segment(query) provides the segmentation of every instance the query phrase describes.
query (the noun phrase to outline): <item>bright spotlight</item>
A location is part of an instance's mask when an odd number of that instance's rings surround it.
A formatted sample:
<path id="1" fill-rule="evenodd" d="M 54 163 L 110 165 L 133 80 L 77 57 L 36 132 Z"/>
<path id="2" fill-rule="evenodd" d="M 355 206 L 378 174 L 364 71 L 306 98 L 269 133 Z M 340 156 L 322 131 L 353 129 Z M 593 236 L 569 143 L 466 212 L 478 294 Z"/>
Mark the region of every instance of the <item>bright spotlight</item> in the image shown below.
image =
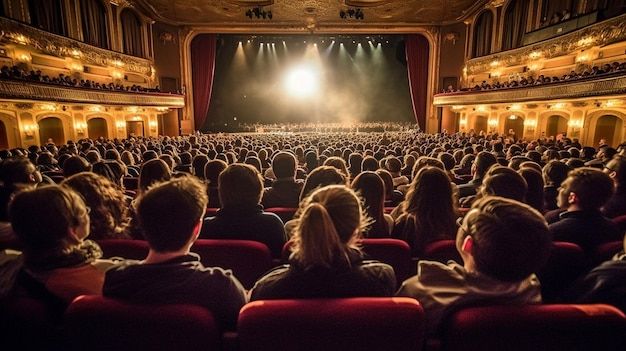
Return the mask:
<path id="1" fill-rule="evenodd" d="M 318 88 L 318 74 L 313 68 L 306 66 L 298 66 L 288 72 L 285 79 L 285 88 L 288 94 L 297 97 L 308 97 L 314 95 Z"/>

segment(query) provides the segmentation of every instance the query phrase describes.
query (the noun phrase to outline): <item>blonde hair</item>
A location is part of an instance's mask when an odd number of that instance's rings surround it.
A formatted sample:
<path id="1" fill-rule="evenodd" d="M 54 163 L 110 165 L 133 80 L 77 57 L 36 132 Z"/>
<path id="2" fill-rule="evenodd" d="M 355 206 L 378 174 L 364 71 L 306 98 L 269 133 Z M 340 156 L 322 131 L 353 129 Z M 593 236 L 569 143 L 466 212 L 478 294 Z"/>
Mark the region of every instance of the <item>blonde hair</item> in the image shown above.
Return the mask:
<path id="1" fill-rule="evenodd" d="M 358 250 L 357 242 L 365 228 L 369 225 L 369 221 L 362 208 L 360 199 L 354 191 L 343 185 L 331 185 L 316 190 L 303 200 L 299 217 L 295 230 L 293 251 L 292 258 L 304 267 L 321 266 L 331 267 L 339 259 L 349 263 L 348 252 L 352 250 Z"/>

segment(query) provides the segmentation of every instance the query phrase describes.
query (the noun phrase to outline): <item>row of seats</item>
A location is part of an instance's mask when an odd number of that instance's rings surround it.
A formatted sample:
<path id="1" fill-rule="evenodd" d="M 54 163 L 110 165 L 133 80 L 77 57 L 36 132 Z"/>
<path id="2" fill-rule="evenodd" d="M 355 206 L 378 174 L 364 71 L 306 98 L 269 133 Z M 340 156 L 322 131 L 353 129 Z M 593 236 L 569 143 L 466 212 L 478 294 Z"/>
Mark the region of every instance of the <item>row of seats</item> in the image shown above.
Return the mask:
<path id="1" fill-rule="evenodd" d="M 201 262 L 206 266 L 217 266 L 232 270 L 235 276 L 241 281 L 245 288 L 250 289 L 263 274 L 280 263 L 272 259 L 269 249 L 263 243 L 241 240 L 221 240 L 201 239 L 196 241 L 191 250 L 201 256 Z M 622 242 L 617 241 L 601 245 L 589 258 L 582 249 L 575 244 L 564 242 L 554 242 L 548 262 L 539 275 L 542 286 L 542 292 L 546 301 L 555 301 L 563 289 L 567 287 L 587 269 L 610 258 L 621 250 Z M 398 285 L 416 273 L 416 260 L 411 258 L 411 252 L 407 242 L 395 239 L 361 239 L 361 245 L 365 254 L 369 257 L 391 265 L 395 269 Z M 98 241 L 103 251 L 105 258 L 120 257 L 139 260 L 145 258 L 149 250 L 147 241 L 116 239 Z M 463 263 L 456 249 L 455 240 L 444 240 L 428 244 L 423 259 L 445 262 L 452 260 Z M 283 259 L 288 258 L 292 244 L 288 242 L 283 249 Z"/>
<path id="2" fill-rule="evenodd" d="M 424 338 L 424 311 L 416 300 L 408 298 L 358 298 L 315 300 L 280 300 L 252 302 L 243 307 L 239 316 L 237 333 L 222 334 L 211 313 L 200 307 L 184 305 L 148 306 L 133 305 L 99 296 L 81 296 L 72 303 L 65 314 L 65 328 L 71 344 L 76 349 L 105 350 L 253 350 L 257 351 L 274 350 L 386 350 L 405 351 L 433 350 L 485 351 L 500 350 L 624 350 L 626 332 L 626 318 L 622 312 L 609 305 L 545 305 L 472 307 L 457 311 L 444 324 L 440 338 Z"/>

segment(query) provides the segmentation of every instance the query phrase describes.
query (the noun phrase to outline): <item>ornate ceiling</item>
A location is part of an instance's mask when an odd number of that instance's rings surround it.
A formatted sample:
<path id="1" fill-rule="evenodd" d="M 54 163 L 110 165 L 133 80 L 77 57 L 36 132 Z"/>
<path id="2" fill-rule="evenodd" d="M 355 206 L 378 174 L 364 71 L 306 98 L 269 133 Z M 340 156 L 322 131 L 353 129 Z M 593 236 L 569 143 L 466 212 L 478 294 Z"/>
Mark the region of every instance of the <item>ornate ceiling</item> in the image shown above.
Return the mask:
<path id="1" fill-rule="evenodd" d="M 389 26 L 434 25 L 454 22 L 458 21 L 478 6 L 483 4 L 487 0 L 131 0 L 130 2 L 142 9 L 149 15 L 157 20 L 179 25 L 200 26 L 228 26 L 252 29 L 281 26 L 290 27 L 300 26 L 311 31 L 318 27 L 348 27 Z M 258 6 L 263 6 L 263 11 L 272 11 L 272 20 L 246 16 L 247 11 Z M 364 19 L 340 18 L 340 11 L 347 11 L 351 8 L 360 8 L 364 15 Z"/>

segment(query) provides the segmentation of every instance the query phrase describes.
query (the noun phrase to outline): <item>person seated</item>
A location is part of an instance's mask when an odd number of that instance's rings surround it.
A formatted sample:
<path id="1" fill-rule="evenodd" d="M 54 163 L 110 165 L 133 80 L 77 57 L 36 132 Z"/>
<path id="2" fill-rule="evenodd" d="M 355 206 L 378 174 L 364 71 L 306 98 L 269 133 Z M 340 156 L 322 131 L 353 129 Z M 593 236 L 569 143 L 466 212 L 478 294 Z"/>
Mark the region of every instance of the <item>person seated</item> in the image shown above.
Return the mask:
<path id="1" fill-rule="evenodd" d="M 95 242 L 86 239 L 90 229 L 89 211 L 82 199 L 75 191 L 59 186 L 52 185 L 19 192 L 10 203 L 9 211 L 12 227 L 22 246 L 22 251 L 23 267 L 16 286 L 19 290 L 30 292 L 49 301 L 51 297 L 61 304 L 66 305 L 79 295 L 101 295 L 106 270 L 112 266 L 113 262 L 100 259 L 102 252 Z"/>
<path id="2" fill-rule="evenodd" d="M 486 174 L 482 184 L 476 196 L 470 196 L 461 200 L 460 205 L 465 208 L 469 208 L 473 202 L 482 197 L 489 196 L 498 196 L 515 200 L 521 202 L 525 202 L 525 198 L 528 186 L 524 178 L 512 169 L 505 166 L 495 165 L 490 168 Z"/>
<path id="3" fill-rule="evenodd" d="M 279 152 L 274 157 L 272 161 L 272 168 L 276 178 L 272 183 L 271 187 L 265 188 L 262 199 L 262 203 L 265 208 L 280 207 L 297 208 L 299 203 L 299 198 L 304 182 L 295 178 L 296 173 L 297 161 L 293 154 L 286 152 Z"/>
<path id="4" fill-rule="evenodd" d="M 373 171 L 364 171 L 355 177 L 351 184 L 351 188 L 362 198 L 367 215 L 371 220 L 367 229 L 364 233 L 364 237 L 371 238 L 385 238 L 389 237 L 394 225 L 394 219 L 389 215 L 384 213 L 385 193 L 385 184 L 381 177 Z"/>
<path id="5" fill-rule="evenodd" d="M 563 241 L 575 243 L 589 253 L 600 244 L 611 241 L 620 240 L 622 235 L 614 223 L 602 215 L 600 208 L 607 202 L 614 192 L 614 186 L 610 176 L 597 169 L 586 167 L 581 167 L 570 172 L 567 179 L 561 184 L 558 200 L 558 206 L 567 210 L 559 215 L 559 220 L 553 223 L 549 227 L 555 241 Z"/>
<path id="6" fill-rule="evenodd" d="M 467 183 L 458 186 L 459 194 L 459 198 L 463 198 L 469 196 L 475 195 L 478 189 L 482 183 L 484 177 L 490 167 L 497 163 L 496 157 L 492 154 L 486 151 L 481 151 L 476 155 L 475 159 L 472 164 L 471 169 L 472 180 Z"/>
<path id="7" fill-rule="evenodd" d="M 406 241 L 410 245 L 413 257 L 418 257 L 422 254 L 427 244 L 439 240 L 452 239 L 456 230 L 456 225 L 455 221 L 457 217 L 456 204 L 457 200 L 454 195 L 452 184 L 444 171 L 435 167 L 428 167 L 420 169 L 412 183 L 405 200 L 399 207 L 401 213 L 397 219 L 391 237 Z"/>
<path id="8" fill-rule="evenodd" d="M 602 210 L 603 215 L 609 218 L 613 218 L 626 215 L 626 157 L 622 155 L 615 155 L 612 160 L 608 162 L 604 168 L 604 172 L 608 174 L 613 180 L 615 187 L 615 191 L 613 195 L 603 207 Z"/>
<path id="9" fill-rule="evenodd" d="M 220 206 L 218 187 L 218 179 L 221 172 L 227 168 L 227 163 L 221 160 L 215 159 L 209 161 L 205 166 L 204 173 L 204 177 L 207 184 L 207 191 L 209 198 L 208 208 L 219 208 Z"/>
<path id="10" fill-rule="evenodd" d="M 171 171 L 167 164 L 163 160 L 156 158 L 158 159 L 152 159 L 142 164 L 138 181 L 138 188 L 137 190 L 139 194 L 148 190 L 148 188 L 159 182 L 170 180 L 171 176 Z"/>
<path id="11" fill-rule="evenodd" d="M 250 300 L 310 298 L 337 298 L 365 296 L 378 297 L 393 296 L 396 284 L 393 268 L 377 261 L 366 260 L 356 244 L 367 224 L 367 220 L 357 195 L 344 185 L 332 185 L 314 191 L 301 203 L 299 219 L 295 230 L 292 253 L 287 264 L 274 269 L 258 280 L 250 293 Z"/>
<path id="12" fill-rule="evenodd" d="M 208 201 L 204 184 L 192 176 L 183 176 L 178 178 L 155 185 L 138 198 L 137 211 L 145 237 L 150 248 L 148 255 L 143 261 L 124 260 L 106 272 L 103 290 L 103 296 L 144 304 L 189 304 L 202 306 L 211 311 L 221 326 L 230 330 L 234 329 L 240 308 L 246 303 L 245 291 L 231 271 L 216 267 L 205 267 L 201 264 L 199 255 L 190 252 L 191 247 L 198 237 Z"/>
<path id="13" fill-rule="evenodd" d="M 404 282 L 397 293 L 398 296 L 412 297 L 418 300 L 424 309 L 426 318 L 426 333 L 431 334 L 436 332 L 442 320 L 452 312 L 463 306 L 497 304 L 517 305 L 541 303 L 541 292 L 539 282 L 535 274 L 546 262 L 551 248 L 551 240 L 547 225 L 540 213 L 521 202 L 499 197 L 488 196 L 477 201 L 464 218 L 456 237 L 456 247 L 463 260 L 463 266 L 451 260 L 448 264 L 421 260 L 418 264 L 418 274 Z"/>
<path id="14" fill-rule="evenodd" d="M 126 231 L 130 221 L 129 213 L 124 192 L 113 183 L 104 177 L 91 172 L 82 172 L 64 180 L 61 185 L 69 188 L 75 191 L 81 195 L 86 204 L 90 209 L 90 237 L 95 240 L 110 239 L 126 239 L 130 238 Z"/>
<path id="15" fill-rule="evenodd" d="M 610 260 L 604 262 L 597 267 L 593 269 L 583 277 L 573 284 L 566 295 L 565 301 L 573 303 L 580 303 L 584 304 L 601 303 L 613 305 L 626 313 L 626 253 L 626 237 L 625 235 L 622 251 Z"/>
<path id="16" fill-rule="evenodd" d="M 214 217 L 205 218 L 200 237 L 208 239 L 223 239 L 250 240 L 263 243 L 268 247 L 273 256 L 277 258 L 281 256 L 286 239 L 283 223 L 276 214 L 264 212 L 261 203 L 261 199 L 263 192 L 263 183 L 260 175 L 254 167 L 245 164 L 235 163 L 228 166 L 219 176 L 218 181 L 219 186 L 218 190 L 221 206 Z"/>

